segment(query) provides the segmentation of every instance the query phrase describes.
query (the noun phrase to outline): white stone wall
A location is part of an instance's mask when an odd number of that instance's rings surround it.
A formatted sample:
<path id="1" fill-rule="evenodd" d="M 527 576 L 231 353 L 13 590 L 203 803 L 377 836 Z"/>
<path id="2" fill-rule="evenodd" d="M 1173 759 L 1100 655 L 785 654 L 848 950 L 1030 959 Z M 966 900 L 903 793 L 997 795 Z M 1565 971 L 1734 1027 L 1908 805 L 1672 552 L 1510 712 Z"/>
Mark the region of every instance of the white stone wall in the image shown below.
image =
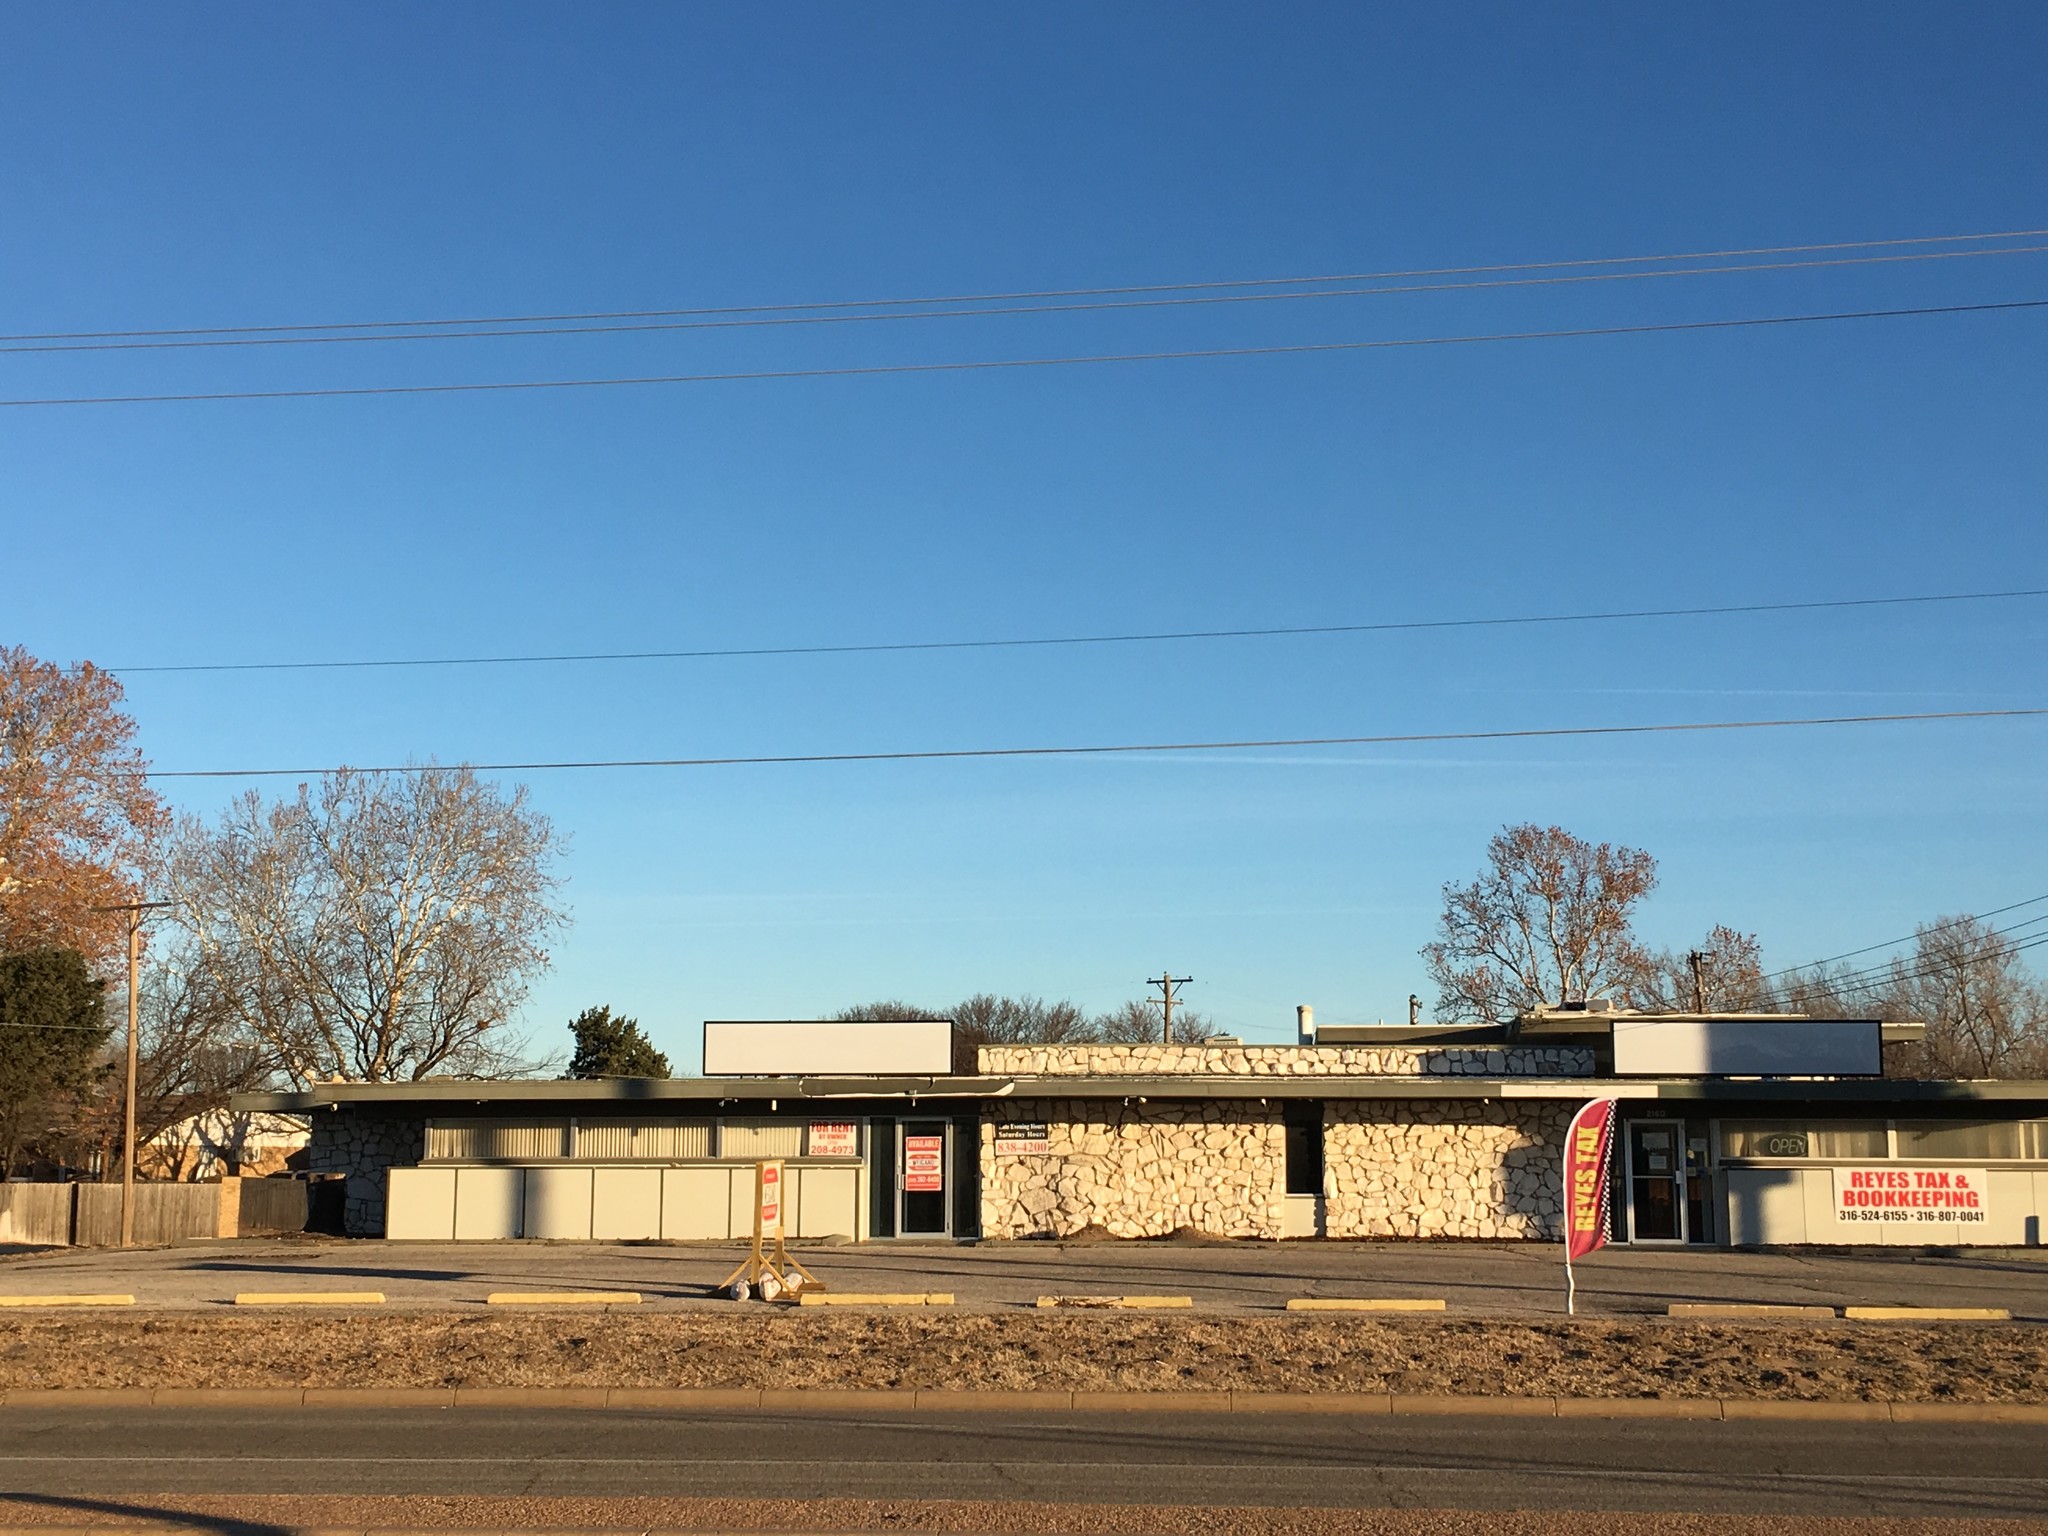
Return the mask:
<path id="1" fill-rule="evenodd" d="M 1590 1076 L 1594 1070 L 1593 1052 L 1585 1047 L 1519 1046 L 1492 1049 L 1373 1047 L 1144 1045 L 982 1046 L 976 1056 L 980 1074 L 1003 1076 L 1083 1075 L 1200 1076 L 1386 1076 L 1567 1077 Z"/>
<path id="2" fill-rule="evenodd" d="M 993 1238 L 1065 1237 L 1093 1226 L 1125 1238 L 1166 1235 L 1184 1228 L 1221 1236 L 1274 1239 L 1281 1235 L 1284 1203 L 1284 1137 L 1279 1107 L 1245 1100 L 1150 1105 L 1108 1100 L 1004 1101 L 995 1112 L 1001 1120 L 981 1125 L 982 1235 Z M 996 1155 L 995 1143 L 1002 1124 L 1041 1122 L 1049 1127 L 1049 1153 Z"/>
<path id="3" fill-rule="evenodd" d="M 1561 1233 L 1561 1158 L 1564 1131 L 1574 1105 L 1555 1101 L 1379 1101 L 1330 1102 L 1325 1108 L 1325 1232 L 1331 1237 L 1555 1238 Z"/>

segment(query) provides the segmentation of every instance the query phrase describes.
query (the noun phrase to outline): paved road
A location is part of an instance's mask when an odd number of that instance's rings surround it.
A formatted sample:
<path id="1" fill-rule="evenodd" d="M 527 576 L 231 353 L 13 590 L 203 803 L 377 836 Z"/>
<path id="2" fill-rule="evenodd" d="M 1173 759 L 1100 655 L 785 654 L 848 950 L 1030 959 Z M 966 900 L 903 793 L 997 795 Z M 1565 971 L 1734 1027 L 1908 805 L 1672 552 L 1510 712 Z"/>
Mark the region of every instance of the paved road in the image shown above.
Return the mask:
<path id="1" fill-rule="evenodd" d="M 1303 1416 L 902 1414 L 867 1422 L 830 1414 L 705 1416 L 611 1411 L 434 1410 L 210 1412 L 200 1421 L 161 1409 L 0 1408 L 0 1486 L 55 1512 L 66 1502 L 139 1495 L 284 1494 L 957 1499 L 1193 1505 L 1660 1511 L 1743 1514 L 1941 1516 L 1964 1519 L 2048 1514 L 2048 1432 L 2036 1427 L 1778 1423 L 1559 1422 L 1527 1419 L 1395 1421 Z"/>
<path id="2" fill-rule="evenodd" d="M 1438 1296 L 1458 1311 L 1527 1317 L 1562 1312 L 1561 1272 L 1555 1249 L 1547 1244 L 1249 1242 L 1187 1245 L 1173 1243 L 928 1245 L 887 1243 L 802 1249 L 806 1263 L 838 1290 L 954 1291 L 963 1307 L 1024 1305 L 1047 1292 L 1188 1293 L 1204 1308 L 1265 1310 L 1297 1295 Z M 399 1306 L 479 1305 L 491 1289 L 613 1288 L 640 1291 L 654 1306 L 712 1306 L 706 1291 L 740 1256 L 734 1245 L 494 1243 L 401 1243 L 295 1238 L 203 1242 L 150 1251 L 47 1250 L 0 1256 L 0 1294 L 129 1293 L 149 1307 L 212 1308 L 243 1290 L 375 1289 Z M 1944 1254 L 1824 1251 L 1759 1253 L 1614 1248 L 1581 1264 L 1581 1305 L 1592 1315 L 1661 1314 L 1670 1302 L 1717 1301 L 2008 1307 L 2019 1317 L 2048 1322 L 2048 1250 L 1959 1250 Z"/>

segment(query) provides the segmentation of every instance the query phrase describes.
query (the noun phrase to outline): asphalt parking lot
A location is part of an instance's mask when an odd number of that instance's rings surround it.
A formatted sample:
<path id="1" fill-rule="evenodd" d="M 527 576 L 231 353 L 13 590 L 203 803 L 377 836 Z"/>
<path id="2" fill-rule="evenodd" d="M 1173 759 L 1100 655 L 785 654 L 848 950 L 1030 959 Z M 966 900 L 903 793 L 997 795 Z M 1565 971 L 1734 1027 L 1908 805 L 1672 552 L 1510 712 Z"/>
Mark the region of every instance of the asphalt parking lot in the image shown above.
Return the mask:
<path id="1" fill-rule="evenodd" d="M 1563 1314 L 1563 1273 L 1555 1245 L 1440 1243 L 1032 1243 L 791 1245 L 820 1280 L 840 1292 L 951 1292 L 963 1309 L 1029 1306 L 1041 1295 L 1185 1295 L 1207 1311 L 1269 1311 L 1296 1297 L 1441 1297 L 1453 1313 L 1524 1317 Z M 746 1252 L 741 1244 L 416 1243 L 289 1237 L 191 1242 L 152 1250 L 18 1249 L 0 1252 L 0 1296 L 130 1293 L 139 1308 L 190 1310 L 229 1306 L 239 1291 L 380 1291 L 390 1307 L 428 1310 L 481 1307 L 490 1291 L 611 1290 L 638 1292 L 647 1308 L 729 1306 L 711 1290 Z M 2048 1250 L 1800 1251 L 1610 1248 L 1579 1263 L 1580 1312 L 1589 1316 L 1659 1316 L 1673 1303 L 1715 1302 L 2009 1308 L 2015 1319 L 2048 1322 Z"/>

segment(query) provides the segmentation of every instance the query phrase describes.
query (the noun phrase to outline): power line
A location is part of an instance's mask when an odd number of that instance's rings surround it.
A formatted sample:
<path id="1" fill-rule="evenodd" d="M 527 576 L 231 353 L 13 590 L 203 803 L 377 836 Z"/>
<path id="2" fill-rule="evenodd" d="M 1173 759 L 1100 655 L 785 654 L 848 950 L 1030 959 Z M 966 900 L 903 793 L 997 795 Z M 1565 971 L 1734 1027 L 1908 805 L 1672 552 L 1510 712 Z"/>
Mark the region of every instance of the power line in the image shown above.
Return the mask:
<path id="1" fill-rule="evenodd" d="M 800 646 L 707 648 L 687 650 L 376 659 L 165 664 L 103 668 L 118 675 L 445 667 L 836 655 L 1051 647 L 1376 633 L 1566 624 L 1972 602 L 2048 596 L 2048 588 L 1952 594 L 1938 594 L 1516 616 L 1500 616 L 1345 624 L 982 639 L 826 644 Z"/>
<path id="2" fill-rule="evenodd" d="M 1883 961 L 1867 964 L 1836 975 L 1827 975 L 1818 967 L 1813 968 L 1824 984 L 1836 987 L 1861 987 L 1881 984 L 1893 976 L 1895 966 L 1901 962 L 1894 956 Z M 1987 938 L 2009 939 L 2048 921 L 2048 913 L 2021 920 L 2002 929 L 1988 929 Z M 1950 931 L 1977 919 L 1967 916 L 1959 921 L 1930 926 L 1925 932 L 1932 934 Z M 1912 938 L 1897 940 L 1894 947 L 1918 941 L 1923 935 L 1916 934 Z M 2035 937 L 2048 938 L 2048 934 L 2026 936 L 2030 942 Z"/>
<path id="3" fill-rule="evenodd" d="M 866 313 L 782 314 L 764 317 L 673 320 L 622 320 L 612 323 L 540 325 L 461 330 L 406 329 L 377 332 L 359 327 L 345 334 L 264 336 L 224 334 L 203 337 L 114 340 L 66 340 L 0 345 L 0 355 L 21 355 L 302 346 L 774 328 L 977 317 L 1091 313 L 1376 296 L 1408 296 L 1424 294 L 1909 263 L 2040 253 L 2048 246 L 2034 245 L 1625 272 L 1606 272 L 1335 289 L 1299 289 L 1279 293 L 1226 294 L 938 309 L 897 309 Z"/>
<path id="4" fill-rule="evenodd" d="M 1946 961 L 1928 961 L 1895 971 L 1890 970 L 1865 980 L 1845 983 L 1829 979 L 1822 983 L 1842 992 L 1869 993 L 1903 982 L 1929 979 L 1946 969 Z M 2048 944 L 2048 933 L 2030 938 L 2020 943 L 2004 946 L 2002 953 L 2007 956 L 2014 956 Z"/>
<path id="5" fill-rule="evenodd" d="M 1814 971 L 1842 960 L 1877 951 L 1895 949 L 1901 945 L 1916 942 L 1921 934 L 1917 934 L 1866 946 L 1823 958 L 1803 965 L 1788 967 L 1764 975 L 1758 980 L 1767 982 L 1784 976 Z M 2048 892 L 2040 895 L 1936 925 L 1924 931 L 1936 932 L 2048 901 Z"/>
<path id="6" fill-rule="evenodd" d="M 60 397 L 31 397 L 0 400 L 0 408 L 441 395 L 684 384 L 955 373 L 1080 365 L 1356 352 L 1438 346 L 1714 331 L 1834 322 L 2048 309 L 2048 298 L 1999 302 L 1747 317 L 1713 320 L 1354 341 L 1023 358 L 593 378 Z"/>
<path id="7" fill-rule="evenodd" d="M 450 765 L 486 772 L 753 766 L 1087 756 L 1459 742 L 1736 731 L 1844 725 L 2028 718 L 2048 716 L 2048 707 L 2032 708 L 1653 724 L 1537 728 L 1272 739 L 788 754 L 649 759 L 533 761 L 440 765 L 428 762 L 349 770 L 354 772 L 415 774 L 443 771 Z M 348 764 L 325 767 L 304 767 L 142 771 L 140 776 L 152 779 L 235 778 L 315 776 L 342 771 Z"/>
<path id="8" fill-rule="evenodd" d="M 2048 237 L 2048 227 L 1951 235 L 1702 250 L 1642 256 L 1626 256 L 1161 284 L 1085 287 L 778 304 L 442 317 L 402 320 L 1 334 L 0 342 L 23 342 L 195 336 L 257 335 L 318 331 L 375 330 L 462 325 L 507 325 L 802 312 L 1190 292 L 1348 282 L 1368 282 L 1707 260 Z"/>

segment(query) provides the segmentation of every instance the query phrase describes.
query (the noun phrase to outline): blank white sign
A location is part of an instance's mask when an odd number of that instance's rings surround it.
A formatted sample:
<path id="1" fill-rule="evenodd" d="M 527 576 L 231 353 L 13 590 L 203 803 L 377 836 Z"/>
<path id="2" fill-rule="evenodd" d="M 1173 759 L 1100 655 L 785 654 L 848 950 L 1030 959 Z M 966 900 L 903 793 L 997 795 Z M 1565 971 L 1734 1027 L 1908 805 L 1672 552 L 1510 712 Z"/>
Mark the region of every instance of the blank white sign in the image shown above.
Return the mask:
<path id="1" fill-rule="evenodd" d="M 704 1026 L 703 1069 L 705 1076 L 944 1075 L 952 1071 L 952 1023 L 944 1020 L 861 1022 L 825 1021 L 707 1021 Z"/>
<path id="2" fill-rule="evenodd" d="M 1612 1026 L 1615 1073 L 1627 1076 L 1872 1076 L 1881 1075 L 1881 1025 L 1872 1020 L 1718 1020 L 1616 1019 Z"/>

